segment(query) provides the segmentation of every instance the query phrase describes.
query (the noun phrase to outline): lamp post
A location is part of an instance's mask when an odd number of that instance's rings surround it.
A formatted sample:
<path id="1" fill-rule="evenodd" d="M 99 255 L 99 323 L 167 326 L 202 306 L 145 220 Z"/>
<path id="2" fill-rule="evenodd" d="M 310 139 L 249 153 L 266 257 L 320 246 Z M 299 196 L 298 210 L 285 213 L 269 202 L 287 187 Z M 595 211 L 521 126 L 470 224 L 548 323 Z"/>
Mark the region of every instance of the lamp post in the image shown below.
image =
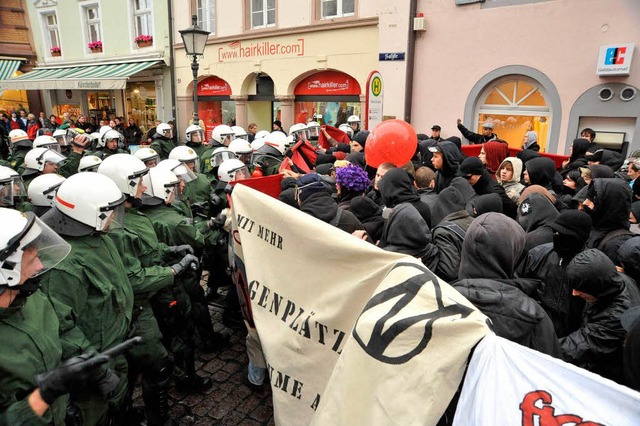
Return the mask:
<path id="1" fill-rule="evenodd" d="M 197 24 L 197 16 L 192 14 L 192 27 L 179 31 L 181 35 L 187 56 L 192 58 L 191 67 L 193 74 L 193 90 L 194 112 L 193 121 L 194 125 L 199 125 L 198 108 L 197 77 L 199 68 L 198 59 L 203 56 L 206 42 L 210 33 L 200 28 Z"/>

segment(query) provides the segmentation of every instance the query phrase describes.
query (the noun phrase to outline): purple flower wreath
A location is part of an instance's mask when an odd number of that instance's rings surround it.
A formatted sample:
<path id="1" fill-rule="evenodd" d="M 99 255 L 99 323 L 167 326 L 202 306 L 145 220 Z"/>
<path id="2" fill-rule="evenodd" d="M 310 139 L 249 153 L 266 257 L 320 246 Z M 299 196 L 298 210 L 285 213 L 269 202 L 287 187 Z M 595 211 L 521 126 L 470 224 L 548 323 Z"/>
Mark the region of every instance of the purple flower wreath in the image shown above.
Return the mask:
<path id="1" fill-rule="evenodd" d="M 343 188 L 347 190 L 360 193 L 365 191 L 369 186 L 371 182 L 366 172 L 358 166 L 351 164 L 347 165 L 349 166 L 336 168 L 336 182 Z"/>

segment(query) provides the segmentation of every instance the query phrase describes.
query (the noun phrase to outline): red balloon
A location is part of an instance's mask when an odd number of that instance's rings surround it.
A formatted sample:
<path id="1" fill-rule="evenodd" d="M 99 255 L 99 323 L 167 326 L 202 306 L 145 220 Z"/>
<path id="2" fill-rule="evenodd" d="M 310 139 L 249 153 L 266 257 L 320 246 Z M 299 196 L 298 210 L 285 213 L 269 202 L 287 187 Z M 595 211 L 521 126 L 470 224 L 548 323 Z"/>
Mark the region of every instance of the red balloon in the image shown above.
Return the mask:
<path id="1" fill-rule="evenodd" d="M 376 168 L 381 164 L 388 162 L 392 163 L 399 167 L 410 161 L 416 151 L 417 145 L 417 135 L 415 129 L 408 123 L 402 120 L 396 119 L 384 121 L 377 125 L 370 133 L 365 144 L 365 159 L 367 164 Z"/>

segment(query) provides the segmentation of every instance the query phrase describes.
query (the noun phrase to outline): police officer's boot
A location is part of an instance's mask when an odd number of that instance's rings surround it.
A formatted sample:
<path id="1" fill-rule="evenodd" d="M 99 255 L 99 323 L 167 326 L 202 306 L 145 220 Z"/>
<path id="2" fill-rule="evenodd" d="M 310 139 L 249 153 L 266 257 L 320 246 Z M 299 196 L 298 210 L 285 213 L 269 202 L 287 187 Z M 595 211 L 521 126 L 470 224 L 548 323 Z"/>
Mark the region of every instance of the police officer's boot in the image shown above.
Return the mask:
<path id="1" fill-rule="evenodd" d="M 195 353 L 194 348 L 185 348 L 184 350 L 174 355 L 175 363 L 184 371 L 184 375 L 176 379 L 176 388 L 179 392 L 188 393 L 195 393 L 204 391 L 212 387 L 211 379 L 199 376 L 195 373 Z"/>
<path id="2" fill-rule="evenodd" d="M 142 386 L 142 394 L 145 405 L 145 414 L 148 426 L 169 426 L 175 424 L 169 415 L 169 397 L 168 393 L 173 367 L 170 359 L 164 359 L 157 363 L 157 365 L 153 366 L 143 375 Z"/>

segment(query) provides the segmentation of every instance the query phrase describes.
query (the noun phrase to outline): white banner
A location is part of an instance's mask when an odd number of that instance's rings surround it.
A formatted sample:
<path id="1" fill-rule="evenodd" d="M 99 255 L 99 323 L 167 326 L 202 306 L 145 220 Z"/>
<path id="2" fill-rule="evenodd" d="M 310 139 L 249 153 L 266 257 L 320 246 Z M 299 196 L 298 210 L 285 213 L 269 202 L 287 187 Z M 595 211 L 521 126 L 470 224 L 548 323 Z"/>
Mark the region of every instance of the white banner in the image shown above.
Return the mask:
<path id="1" fill-rule="evenodd" d="M 237 185 L 232 193 L 233 221 L 237 274 L 247 284 L 244 290 L 267 364 L 273 394 L 274 416 L 276 425 L 349 425 L 353 424 L 384 425 L 435 424 L 447 406 L 460 383 L 471 348 L 487 333 L 486 318 L 455 290 L 437 278 L 416 259 L 382 250 L 270 197 L 242 185 Z"/>
<path id="2" fill-rule="evenodd" d="M 475 350 L 470 363 L 455 416 L 454 426 L 511 425 L 534 426 L 595 426 L 599 425 L 636 426 L 640 424 L 640 393 L 562 361 L 491 334 L 482 340 Z"/>

